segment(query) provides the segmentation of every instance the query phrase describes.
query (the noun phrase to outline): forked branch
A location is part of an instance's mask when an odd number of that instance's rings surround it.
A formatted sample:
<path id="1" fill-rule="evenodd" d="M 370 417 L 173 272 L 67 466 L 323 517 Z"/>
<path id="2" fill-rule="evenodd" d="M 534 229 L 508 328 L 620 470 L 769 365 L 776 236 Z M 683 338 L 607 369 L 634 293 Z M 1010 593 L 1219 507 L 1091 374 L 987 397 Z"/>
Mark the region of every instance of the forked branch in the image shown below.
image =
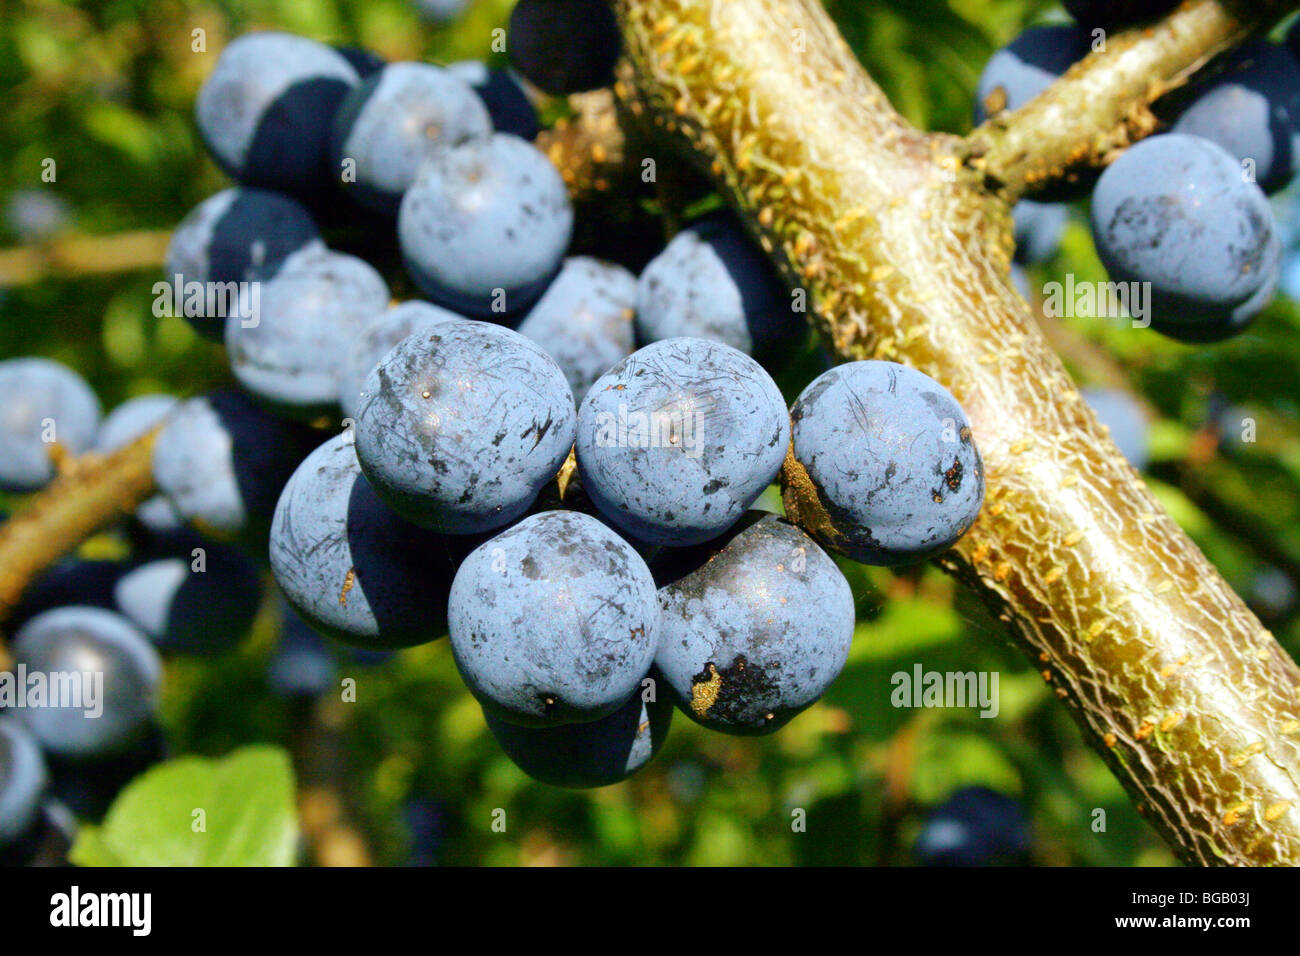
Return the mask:
<path id="1" fill-rule="evenodd" d="M 982 518 L 943 563 L 988 599 L 1152 823 L 1184 860 L 1203 863 L 1300 864 L 1300 671 L 1155 500 L 1106 436 L 1008 281 L 1010 188 L 997 195 L 986 187 L 994 153 L 1002 183 L 1060 164 L 1031 158 L 1024 147 L 984 152 L 985 169 L 972 168 L 966 141 L 918 132 L 899 116 L 860 66 L 816 0 L 617 0 L 628 56 L 619 90 L 652 123 L 687 142 L 749 222 L 790 281 L 807 287 L 822 336 L 842 358 L 878 357 L 907 362 L 947 384 L 969 413 L 986 464 L 988 495 Z M 1153 93 L 1246 31 L 1225 26 L 1212 0 L 1192 0 L 1167 24 L 1114 41 L 1111 52 L 1126 64 L 1122 81 Z M 1095 135 L 1110 135 L 1133 101 L 1115 93 L 1110 111 L 1092 115 Z M 1197 26 L 1193 39 L 1166 38 L 1180 23 Z M 1083 85 L 1094 67 L 1084 66 L 1063 85 Z M 1178 54 L 1145 51 L 1147 42 L 1177 48 Z"/>
<path id="2" fill-rule="evenodd" d="M 985 175 L 987 185 L 1011 201 L 1046 185 L 1107 163 L 1119 151 L 1158 128 L 1150 104 L 1185 81 L 1217 54 L 1238 44 L 1250 34 L 1265 29 L 1297 6 L 1292 0 L 1250 0 L 1227 4 L 1214 0 L 1190 0 L 1158 23 L 1098 38 L 1094 52 L 1073 67 L 1044 93 L 1013 112 L 995 114 L 967 137 L 965 160 Z"/>

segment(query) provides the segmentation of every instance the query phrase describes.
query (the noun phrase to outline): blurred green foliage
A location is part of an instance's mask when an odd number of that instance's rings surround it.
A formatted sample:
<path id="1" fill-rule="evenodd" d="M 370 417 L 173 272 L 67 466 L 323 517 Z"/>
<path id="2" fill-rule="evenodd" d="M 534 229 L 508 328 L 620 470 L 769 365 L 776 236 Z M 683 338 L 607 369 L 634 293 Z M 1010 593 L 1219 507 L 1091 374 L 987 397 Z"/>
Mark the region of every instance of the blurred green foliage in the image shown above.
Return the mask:
<path id="1" fill-rule="evenodd" d="M 376 863 L 401 865 L 409 856 L 408 804 L 419 800 L 440 819 L 436 860 L 448 863 L 905 864 L 925 809 L 963 785 L 983 783 L 1021 798 L 1034 821 L 1036 861 L 1044 864 L 1163 865 L 1173 861 L 1029 663 L 1008 642 L 1003 626 L 932 568 L 898 574 L 844 564 L 860 610 L 850 665 L 826 698 L 770 739 L 741 739 L 706 733 L 679 714 L 663 756 L 630 782 L 591 793 L 569 793 L 531 782 L 497 750 L 442 641 L 366 667 L 340 652 L 340 675 L 357 679 L 356 704 L 321 701 L 305 710 L 270 694 L 264 677 L 279 621 L 270 596 L 252 640 L 222 659 L 169 661 L 163 722 L 173 753 L 218 756 L 250 743 L 281 743 L 303 757 L 303 721 L 322 727 L 332 748 L 329 769 Z M 25 189 L 55 193 L 72 211 L 68 230 L 90 234 L 168 228 L 226 181 L 201 150 L 191 119 L 195 92 L 228 38 L 250 29 L 276 26 L 333 42 L 367 45 L 387 57 L 445 61 L 489 55 L 490 30 L 504 25 L 510 0 L 477 0 L 456 24 L 431 26 L 407 0 L 110 0 L 73 5 L 43 0 L 12 0 L 0 25 L 0 87 L 8 91 L 0 118 L 0 208 Z M 1251 331 L 1226 345 L 1193 349 L 1104 321 L 1069 320 L 1073 333 L 1111 353 L 1160 418 L 1154 431 L 1156 491 L 1233 584 L 1248 594 L 1268 554 L 1300 560 L 1300 384 L 1296 305 L 1281 298 Z M 152 273 L 45 280 L 0 291 L 0 355 L 54 356 L 83 372 L 109 407 L 131 395 L 162 390 L 188 395 L 229 380 L 221 349 L 196 339 L 183 322 L 150 315 Z M 828 5 L 867 67 L 912 122 L 958 133 L 969 128 L 972 89 L 984 60 L 1030 21 L 1060 13 L 1042 0 L 832 0 Z M 926 670 L 998 672 L 1002 709 L 984 720 L 972 710 L 909 710 L 890 705 L 891 675 L 921 664 Z M 1258 441 L 1225 454 L 1197 454 L 1215 393 L 1259 419 Z M 1072 271 L 1080 279 L 1104 279 L 1080 211 L 1056 260 L 1033 271 L 1038 282 Z M 1294 617 L 1271 621 L 1292 653 L 1300 649 Z M 1214 491 L 1215 503 L 1184 487 L 1188 473 Z M 56 182 L 39 179 L 46 158 L 56 162 Z M 1065 356 L 1086 382 L 1090 363 Z M 791 827 L 799 809 L 806 811 L 806 833 Z M 1105 832 L 1092 829 L 1097 809 L 1106 811 Z M 194 52 L 195 30 L 202 30 L 207 52 Z M 505 832 L 492 828 L 498 810 L 505 811 Z"/>
<path id="2" fill-rule="evenodd" d="M 296 833 L 292 771 L 286 754 L 278 748 L 252 745 L 220 759 L 189 756 L 171 760 L 138 776 L 119 796 L 101 826 L 82 824 L 70 857 L 78 866 L 289 866 L 294 862 Z"/>

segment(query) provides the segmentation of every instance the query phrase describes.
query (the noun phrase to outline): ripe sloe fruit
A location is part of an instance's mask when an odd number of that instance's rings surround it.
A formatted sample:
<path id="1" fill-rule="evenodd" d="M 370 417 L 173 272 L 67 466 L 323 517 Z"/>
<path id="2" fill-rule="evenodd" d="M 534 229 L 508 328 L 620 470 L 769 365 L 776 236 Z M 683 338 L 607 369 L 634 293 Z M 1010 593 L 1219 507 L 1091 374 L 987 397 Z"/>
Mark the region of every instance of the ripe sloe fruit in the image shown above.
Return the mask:
<path id="1" fill-rule="evenodd" d="M 259 186 L 300 195 L 319 193 L 334 181 L 328 158 L 329 127 L 345 94 L 361 79 L 347 58 L 331 48 L 308 38 L 267 30 L 238 37 L 222 50 L 216 65 L 200 89 L 196 103 L 197 126 L 210 152 L 227 173 L 244 185 Z"/>
<path id="2" fill-rule="evenodd" d="M 54 478 L 54 465 L 51 454 L 55 444 L 68 454 L 80 454 L 91 449 L 100 422 L 101 408 L 98 398 L 80 375 L 63 365 L 48 359 L 31 357 L 0 361 L 0 392 L 5 398 L 0 413 L 0 489 L 16 492 L 36 491 Z"/>
<path id="3" fill-rule="evenodd" d="M 356 201 L 375 211 L 395 216 L 403 195 L 415 179 L 419 166 L 436 150 L 488 135 L 493 128 L 486 107 L 466 82 L 448 70 L 426 63 L 391 63 L 364 80 L 346 96 L 336 114 L 331 135 L 331 151 L 335 168 L 340 171 L 347 160 L 355 164 L 354 175 L 343 179 L 344 188 Z"/>
<path id="4" fill-rule="evenodd" d="M 380 501 L 361 472 L 350 432 L 345 432 L 326 441 L 303 461 L 283 490 L 274 517 L 270 539 L 270 562 L 277 581 L 287 600 L 308 623 L 326 635 L 361 647 L 394 648 L 424 643 L 443 635 L 447 595 L 455 567 L 449 542 L 441 536 L 406 522 Z"/>
<path id="5" fill-rule="evenodd" d="M 261 285 L 259 313 L 251 317 L 231 314 L 226 321 L 225 340 L 232 371 L 241 385 L 280 413 L 308 419 L 332 412 L 338 404 L 344 354 L 371 318 L 388 306 L 389 290 L 380 275 L 361 258 L 326 250 L 304 250 L 290 257 L 272 280 Z"/>
<path id="6" fill-rule="evenodd" d="M 580 403 L 592 384 L 613 365 L 634 350 L 633 320 L 637 279 L 623 267 L 582 256 L 567 259 L 558 276 L 518 327 L 520 333 L 536 342 L 556 360 L 570 384 L 575 403 Z"/>
<path id="7" fill-rule="evenodd" d="M 485 714 L 489 730 L 506 755 L 528 775 L 541 782 L 555 786 L 573 788 L 595 788 L 617 783 L 634 774 L 652 759 L 662 746 L 668 734 L 674 709 L 669 699 L 657 688 L 654 700 L 646 702 L 640 690 L 614 713 L 595 721 L 550 727 L 523 727 Z"/>
<path id="8" fill-rule="evenodd" d="M 497 133 L 436 152 L 425 164 L 402 200 L 398 217 L 398 237 L 404 259 L 412 278 L 432 301 L 469 316 L 503 321 L 526 310 L 544 291 L 559 268 L 572 233 L 573 212 L 564 182 L 550 161 L 529 143 L 509 134 Z"/>
<path id="9" fill-rule="evenodd" d="M 855 607 L 849 584 L 833 560 L 805 533 L 774 514 L 750 512 L 746 526 L 719 546 L 714 542 L 694 549 L 689 570 L 661 589 L 661 636 L 655 664 L 687 715 L 711 729 L 736 734 L 766 734 L 778 729 L 820 697 L 844 667 L 854 631 Z M 670 556 L 681 571 L 682 554 Z"/>
<path id="10" fill-rule="evenodd" d="M 1268 198 L 1256 184 L 1244 180 L 1237 160 L 1216 144 L 1196 136 L 1170 132 L 1147 139 L 1130 148 L 1104 171 L 1094 191 L 1091 215 L 1096 250 L 1114 282 L 1150 282 L 1150 322 L 1159 331 L 1183 341 L 1215 341 L 1240 332 L 1271 299 L 1280 270 L 1281 246 Z"/>
<path id="11" fill-rule="evenodd" d="M 452 650 L 461 675 L 486 712 L 502 720 L 533 727 L 594 721 L 612 714 L 628 702 L 651 667 L 658 639 L 659 607 L 653 578 L 637 551 L 597 520 L 578 512 L 550 511 L 532 515 L 476 548 L 460 566 L 451 590 L 448 615 Z"/>
<path id="12" fill-rule="evenodd" d="M 822 374 L 803 391 L 792 409 L 794 455 L 783 472 L 787 512 L 825 546 L 866 564 L 895 565 L 920 561 L 949 548 L 976 519 L 984 497 L 984 470 L 965 413 L 946 388 L 915 369 L 885 361 L 858 361 L 841 365 Z"/>
<path id="13" fill-rule="evenodd" d="M 82 674 L 83 701 L 59 700 L 67 706 L 22 707 L 13 711 L 49 753 L 79 758 L 103 756 L 126 749 L 142 736 L 154 712 L 154 700 L 161 677 L 161 665 L 156 650 L 139 630 L 121 615 L 103 609 L 71 605 L 46 612 L 29 620 L 15 636 L 12 647 L 15 665 L 24 665 L 29 673 L 44 673 L 51 691 L 62 682 L 55 679 L 60 675 Z M 86 700 L 87 680 L 98 690 L 102 674 L 102 695 L 96 700 Z"/>
<path id="14" fill-rule="evenodd" d="M 569 386 L 557 364 L 530 340 L 509 329 L 483 322 L 448 322 L 408 337 L 394 348 L 369 375 L 360 397 L 356 428 L 356 450 L 362 468 L 377 493 L 395 511 L 419 525 L 452 534 L 478 533 L 501 527 L 523 514 L 558 470 L 572 446 L 576 416 Z"/>
<path id="15" fill-rule="evenodd" d="M 632 536 L 653 544 L 688 545 L 714 538 L 733 524 L 776 477 L 790 440 L 789 414 L 776 384 L 755 360 L 726 344 L 693 338 L 674 338 L 646 346 L 617 364 L 593 384 L 579 410 L 577 462 L 585 491 L 605 518 Z"/>

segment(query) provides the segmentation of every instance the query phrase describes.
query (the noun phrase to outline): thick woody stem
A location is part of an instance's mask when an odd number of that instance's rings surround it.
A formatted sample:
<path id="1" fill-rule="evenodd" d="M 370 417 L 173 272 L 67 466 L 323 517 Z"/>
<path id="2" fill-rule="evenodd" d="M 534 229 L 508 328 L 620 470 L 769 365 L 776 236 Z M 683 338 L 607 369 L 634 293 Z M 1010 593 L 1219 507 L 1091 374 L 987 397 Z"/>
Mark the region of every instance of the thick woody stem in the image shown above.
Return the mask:
<path id="1" fill-rule="evenodd" d="M 1100 38 L 1093 53 L 1075 65 L 1042 94 L 1015 111 L 996 114 L 968 136 L 962 158 L 985 175 L 986 185 L 1012 201 L 1045 185 L 1073 177 L 1081 171 L 1106 164 L 1119 151 L 1158 128 L 1150 107 L 1160 96 L 1182 84 L 1215 55 L 1239 43 L 1250 34 L 1266 28 L 1298 5 L 1292 0 L 1251 0 L 1232 4 L 1209 0 L 1188 0 L 1163 21 Z"/>
<path id="2" fill-rule="evenodd" d="M 859 65 L 816 0 L 618 0 L 628 53 L 619 92 L 663 130 L 687 141 L 745 216 L 776 263 L 811 295 L 815 324 L 844 359 L 872 356 L 906 362 L 947 384 L 968 411 L 986 465 L 988 495 L 981 519 L 942 563 L 967 581 L 993 606 L 1147 816 L 1184 860 L 1203 863 L 1300 864 L 1300 671 L 1150 494 L 1105 435 L 1008 281 L 1009 206 L 986 189 L 983 174 L 968 167 L 962 140 L 919 133 L 898 116 Z"/>

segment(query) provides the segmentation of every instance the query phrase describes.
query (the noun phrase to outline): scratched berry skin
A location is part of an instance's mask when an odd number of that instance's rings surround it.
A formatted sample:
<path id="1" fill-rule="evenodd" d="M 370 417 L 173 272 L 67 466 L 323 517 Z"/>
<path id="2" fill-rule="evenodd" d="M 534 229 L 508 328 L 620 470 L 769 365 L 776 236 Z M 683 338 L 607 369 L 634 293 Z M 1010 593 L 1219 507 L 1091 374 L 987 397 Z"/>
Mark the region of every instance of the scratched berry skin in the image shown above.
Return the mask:
<path id="1" fill-rule="evenodd" d="M 850 586 L 834 561 L 804 532 L 776 515 L 754 511 L 745 516 L 739 532 L 683 553 L 661 554 L 655 563 L 657 574 L 674 578 L 660 590 L 661 632 L 655 664 L 685 714 L 710 729 L 744 736 L 774 732 L 819 698 L 836 678 L 846 662 L 854 630 L 855 607 Z"/>
<path id="2" fill-rule="evenodd" d="M 282 491 L 272 524 L 269 553 L 271 568 L 283 594 L 299 615 L 317 631 L 352 645 L 377 648 L 400 648 L 428 642 L 443 635 L 447 595 L 454 569 L 453 549 L 447 538 L 404 521 L 379 500 L 361 471 L 349 432 L 329 438 L 303 461 Z"/>
<path id="3" fill-rule="evenodd" d="M 917 562 L 946 550 L 964 534 L 978 515 L 984 496 L 984 469 L 965 414 L 947 388 L 915 369 L 886 361 L 859 361 L 841 365 L 822 374 L 805 389 L 791 410 L 794 460 L 782 471 L 788 509 L 793 499 L 802 519 L 805 506 L 808 518 L 799 522 L 824 545 L 865 564 L 896 565 Z"/>
<path id="4" fill-rule="evenodd" d="M 592 385 L 579 411 L 576 457 L 584 489 L 605 519 L 636 539 L 653 544 L 683 546 L 713 539 L 732 525 L 775 478 L 789 444 L 790 424 L 785 402 L 772 379 L 755 360 L 726 344 L 695 338 L 673 338 L 647 346 L 617 364 Z"/>
<path id="5" fill-rule="evenodd" d="M 644 701 L 640 692 L 635 693 L 623 706 L 608 716 L 592 722 L 539 728 L 518 726 L 485 713 L 488 729 L 506 754 L 520 769 L 536 780 L 554 786 L 573 788 L 595 788 L 617 783 L 633 775 L 657 754 L 667 737 L 674 709 L 669 699 L 657 690 L 654 700 Z"/>
<path id="6" fill-rule="evenodd" d="M 625 705 L 651 667 L 658 639 L 659 606 L 653 577 L 636 550 L 596 519 L 574 511 L 549 511 L 530 516 L 477 548 L 461 565 L 452 586 L 448 611 L 450 640 L 457 667 L 472 693 L 492 717 L 525 726 L 542 727 L 599 720 Z"/>
<path id="7" fill-rule="evenodd" d="M 449 322 L 407 337 L 369 374 L 359 400 L 355 446 L 363 470 L 382 500 L 415 524 L 452 534 L 473 534 L 502 527 L 525 513 L 545 484 L 554 478 L 572 447 L 576 415 L 568 382 L 559 367 L 538 345 L 514 331 L 484 322 Z"/>
<path id="8" fill-rule="evenodd" d="M 1212 141 L 1173 131 L 1146 139 L 1127 150 L 1101 174 L 1093 194 L 1091 217 L 1096 250 L 1112 281 L 1145 284 L 1151 327 L 1178 340 L 1192 342 L 1218 341 L 1238 333 L 1270 302 L 1278 280 L 1282 251 L 1278 227 L 1266 195 L 1255 183 L 1244 180 L 1236 158 Z"/>
<path id="9" fill-rule="evenodd" d="M 445 321 L 464 320 L 462 316 L 433 304 L 417 300 L 410 300 L 388 308 L 368 321 L 358 337 L 347 347 L 341 366 L 340 376 L 339 403 L 345 418 L 355 418 L 366 378 L 384 356 L 407 336 Z"/>

